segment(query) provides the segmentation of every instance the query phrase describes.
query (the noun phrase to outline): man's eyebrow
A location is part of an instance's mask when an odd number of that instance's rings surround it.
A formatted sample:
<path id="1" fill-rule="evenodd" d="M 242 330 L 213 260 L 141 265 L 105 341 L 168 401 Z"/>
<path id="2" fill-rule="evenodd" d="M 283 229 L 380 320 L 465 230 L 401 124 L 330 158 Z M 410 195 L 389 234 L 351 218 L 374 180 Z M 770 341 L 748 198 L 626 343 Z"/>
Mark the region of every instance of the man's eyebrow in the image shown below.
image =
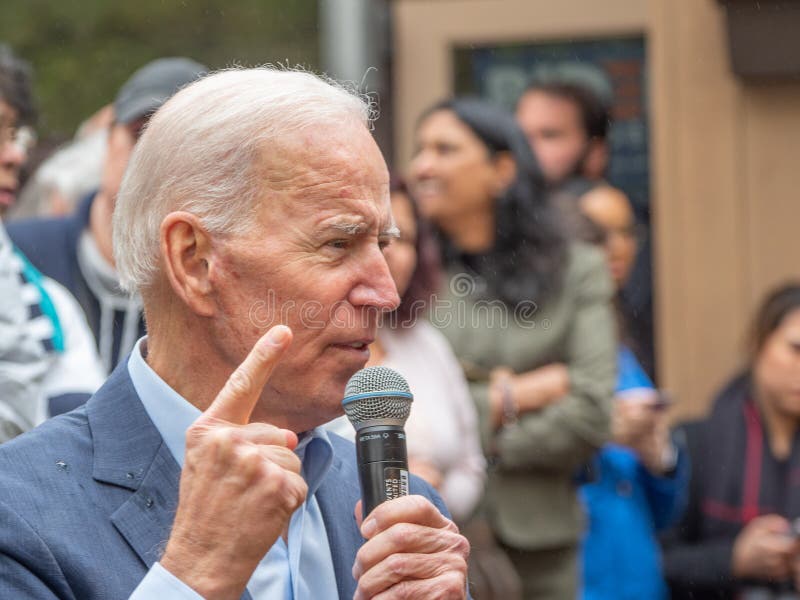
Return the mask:
<path id="1" fill-rule="evenodd" d="M 369 224 L 362 222 L 355 222 L 343 221 L 328 224 L 321 228 L 320 232 L 330 231 L 334 231 L 340 234 L 353 237 L 366 233 L 369 229 Z M 393 223 L 383 227 L 379 234 L 382 237 L 400 238 L 400 233 L 399 228 Z"/>
<path id="2" fill-rule="evenodd" d="M 368 225 L 363 222 L 356 222 L 343 221 L 331 223 L 322 228 L 324 230 L 332 230 L 344 235 L 355 236 L 365 233 L 368 229 Z"/>
<path id="3" fill-rule="evenodd" d="M 387 237 L 395 239 L 400 239 L 401 235 L 399 228 L 394 224 L 391 225 L 381 230 L 380 237 Z"/>

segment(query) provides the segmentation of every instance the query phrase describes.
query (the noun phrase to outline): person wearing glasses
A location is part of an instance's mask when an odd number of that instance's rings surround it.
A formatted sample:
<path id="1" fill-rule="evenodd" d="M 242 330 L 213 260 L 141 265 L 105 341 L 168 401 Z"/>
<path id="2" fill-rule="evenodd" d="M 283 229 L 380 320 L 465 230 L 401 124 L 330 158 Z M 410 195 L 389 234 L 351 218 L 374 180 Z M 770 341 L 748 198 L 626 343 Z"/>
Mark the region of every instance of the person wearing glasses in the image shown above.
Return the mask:
<path id="1" fill-rule="evenodd" d="M 120 288 L 112 252 L 111 235 L 111 220 L 117 196 L 131 153 L 150 115 L 180 88 L 205 74 L 207 67 L 185 58 L 162 58 L 149 63 L 133 74 L 120 90 L 113 104 L 114 119 L 108 133 L 108 146 L 99 189 L 84 199 L 73 214 L 67 217 L 25 219 L 9 224 L 8 231 L 13 242 L 26 254 L 37 269 L 62 284 L 77 298 L 89 322 L 106 373 L 110 372 L 131 350 L 136 340 L 144 334 L 142 303 L 138 295 L 131 296 Z"/>
<path id="2" fill-rule="evenodd" d="M 50 416 L 63 412 L 85 401 L 102 383 L 103 375 L 88 325 L 78 304 L 63 287 L 34 268 L 23 253 L 13 246 L 0 220 L 0 442 L 4 442 L 37 425 Z M 0 219 L 15 202 L 22 168 L 35 141 L 32 127 L 35 117 L 28 66 L 5 48 L 0 46 Z"/>
<path id="3" fill-rule="evenodd" d="M 663 576 L 657 534 L 673 524 L 680 518 L 687 502 L 689 466 L 686 450 L 670 436 L 667 411 L 670 397 L 656 389 L 634 354 L 625 316 L 620 307 L 620 293 L 630 276 L 643 232 L 637 225 L 630 201 L 624 192 L 607 184 L 598 184 L 582 194 L 576 202 L 578 211 L 586 220 L 584 233 L 594 228 L 594 241 L 604 249 L 608 268 L 616 289 L 618 324 L 620 343 L 618 351 L 618 376 L 612 413 L 612 441 L 604 446 L 588 467 L 587 482 L 581 487 L 581 496 L 588 516 L 588 525 L 582 548 L 582 600 L 667 599 L 668 591 Z"/>

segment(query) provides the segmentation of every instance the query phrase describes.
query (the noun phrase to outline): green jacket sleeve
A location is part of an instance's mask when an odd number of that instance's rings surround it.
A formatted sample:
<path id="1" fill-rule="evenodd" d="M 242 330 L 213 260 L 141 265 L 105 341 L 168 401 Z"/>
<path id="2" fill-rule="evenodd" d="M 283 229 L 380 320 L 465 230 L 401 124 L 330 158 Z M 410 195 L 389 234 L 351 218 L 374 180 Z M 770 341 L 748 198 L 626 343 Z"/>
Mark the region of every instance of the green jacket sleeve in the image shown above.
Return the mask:
<path id="1" fill-rule="evenodd" d="M 613 312 L 610 303 L 612 286 L 601 256 L 593 252 L 585 255 L 572 279 L 567 284 L 576 285 L 573 321 L 568 330 L 564 355 L 570 378 L 570 393 L 556 403 L 544 409 L 521 415 L 517 424 L 503 428 L 495 434 L 494 446 L 499 468 L 505 470 L 535 469 L 565 472 L 572 472 L 589 458 L 609 437 L 610 405 L 616 378 L 617 343 Z"/>

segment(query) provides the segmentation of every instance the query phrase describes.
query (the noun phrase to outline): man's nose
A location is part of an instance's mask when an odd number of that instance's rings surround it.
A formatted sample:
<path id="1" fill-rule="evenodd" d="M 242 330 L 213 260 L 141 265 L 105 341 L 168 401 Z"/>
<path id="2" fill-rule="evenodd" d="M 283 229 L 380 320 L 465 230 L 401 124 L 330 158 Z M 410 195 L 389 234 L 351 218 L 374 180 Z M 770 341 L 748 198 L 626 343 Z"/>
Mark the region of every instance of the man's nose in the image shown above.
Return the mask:
<path id="1" fill-rule="evenodd" d="M 27 155 L 24 149 L 13 140 L 5 143 L 0 146 L 0 164 L 7 166 L 11 166 L 18 167 L 22 166 L 27 158 Z"/>
<path id="2" fill-rule="evenodd" d="M 363 276 L 355 287 L 351 290 L 350 301 L 354 306 L 365 306 L 388 312 L 397 308 L 400 304 L 400 300 L 395 283 L 390 273 L 388 265 L 382 252 L 376 248 L 370 254 L 370 258 L 363 271 Z"/>

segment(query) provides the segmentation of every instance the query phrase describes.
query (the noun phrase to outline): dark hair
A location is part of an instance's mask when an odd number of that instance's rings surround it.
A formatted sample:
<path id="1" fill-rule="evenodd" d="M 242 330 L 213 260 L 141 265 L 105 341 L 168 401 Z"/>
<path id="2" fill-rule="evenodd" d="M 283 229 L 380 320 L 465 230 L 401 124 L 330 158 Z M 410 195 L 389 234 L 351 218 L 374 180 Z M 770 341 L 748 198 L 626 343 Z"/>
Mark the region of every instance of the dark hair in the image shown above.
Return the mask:
<path id="1" fill-rule="evenodd" d="M 488 253 L 467 261 L 466 265 L 487 282 L 488 288 L 496 297 L 509 304 L 525 301 L 542 300 L 560 286 L 566 251 L 566 242 L 548 201 L 544 178 L 526 137 L 510 113 L 486 101 L 475 98 L 458 98 L 436 104 L 422 115 L 421 120 L 435 112 L 444 110 L 453 112 L 460 121 L 467 125 L 486 147 L 491 157 L 508 151 L 516 166 L 516 178 L 495 203 L 495 225 L 496 233 L 494 245 Z M 445 261 L 450 263 L 459 258 L 459 252 L 442 236 Z M 462 260 L 471 258 L 461 254 Z"/>
<path id="2" fill-rule="evenodd" d="M 550 202 L 562 229 L 569 239 L 581 241 L 591 245 L 602 247 L 606 242 L 606 234 L 603 228 L 584 213 L 580 206 L 581 197 L 600 186 L 603 183 L 580 177 L 573 177 L 551 194 Z"/>
<path id="3" fill-rule="evenodd" d="M 609 108 L 597 94 L 587 86 L 569 82 L 540 82 L 534 81 L 528 85 L 518 102 L 527 94 L 533 92 L 538 92 L 568 100 L 577 106 L 580 112 L 583 127 L 588 139 L 593 140 L 605 140 L 608 135 L 611 120 Z"/>
<path id="4" fill-rule="evenodd" d="M 393 325 L 407 326 L 413 323 L 418 316 L 424 312 L 430 301 L 431 297 L 439 288 L 441 276 L 441 263 L 438 244 L 430 224 L 422 218 L 415 200 L 410 194 L 405 182 L 397 177 L 393 177 L 390 184 L 391 194 L 401 194 L 407 199 L 411 207 L 417 231 L 415 243 L 416 259 L 416 264 L 407 288 L 402 297 L 400 304 L 388 322 Z"/>
<path id="5" fill-rule="evenodd" d="M 19 124 L 32 125 L 36 122 L 37 112 L 33 98 L 31 70 L 29 64 L 16 56 L 8 46 L 0 44 L 0 99 L 8 104 L 17 111 Z"/>
<path id="6" fill-rule="evenodd" d="M 762 302 L 757 312 L 752 324 L 748 341 L 748 347 L 751 366 L 763 348 L 767 340 L 781 325 L 786 317 L 795 310 L 800 309 L 800 282 L 792 282 L 783 285 L 769 293 Z"/>

